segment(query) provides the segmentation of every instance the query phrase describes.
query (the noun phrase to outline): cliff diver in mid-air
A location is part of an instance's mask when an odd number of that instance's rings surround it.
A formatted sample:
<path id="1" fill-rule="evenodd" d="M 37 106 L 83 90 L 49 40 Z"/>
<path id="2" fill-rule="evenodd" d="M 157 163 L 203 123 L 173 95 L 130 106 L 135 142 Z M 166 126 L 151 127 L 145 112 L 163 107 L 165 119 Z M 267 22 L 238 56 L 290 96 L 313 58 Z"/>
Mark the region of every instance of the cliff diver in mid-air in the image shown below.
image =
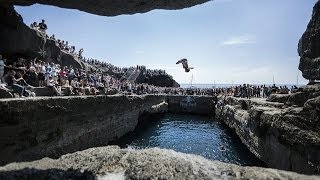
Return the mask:
<path id="1" fill-rule="evenodd" d="M 178 64 L 182 63 L 183 67 L 185 70 L 185 72 L 189 72 L 191 69 L 195 69 L 193 67 L 189 67 L 188 64 L 188 60 L 184 58 L 175 63 Z"/>

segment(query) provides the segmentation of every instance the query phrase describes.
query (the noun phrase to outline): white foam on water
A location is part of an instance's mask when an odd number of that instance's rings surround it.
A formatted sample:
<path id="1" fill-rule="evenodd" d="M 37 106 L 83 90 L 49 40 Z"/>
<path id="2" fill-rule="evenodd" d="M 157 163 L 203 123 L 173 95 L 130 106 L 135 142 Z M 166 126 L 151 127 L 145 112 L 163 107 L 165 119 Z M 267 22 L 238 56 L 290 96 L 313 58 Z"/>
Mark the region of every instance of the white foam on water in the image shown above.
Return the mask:
<path id="1" fill-rule="evenodd" d="M 124 172 L 120 172 L 116 173 L 107 173 L 106 175 L 100 176 L 97 177 L 98 180 L 124 180 L 126 179 L 125 176 Z"/>
<path id="2" fill-rule="evenodd" d="M 132 146 L 128 145 L 126 149 L 130 150 L 134 150 L 139 149 L 134 146 Z"/>

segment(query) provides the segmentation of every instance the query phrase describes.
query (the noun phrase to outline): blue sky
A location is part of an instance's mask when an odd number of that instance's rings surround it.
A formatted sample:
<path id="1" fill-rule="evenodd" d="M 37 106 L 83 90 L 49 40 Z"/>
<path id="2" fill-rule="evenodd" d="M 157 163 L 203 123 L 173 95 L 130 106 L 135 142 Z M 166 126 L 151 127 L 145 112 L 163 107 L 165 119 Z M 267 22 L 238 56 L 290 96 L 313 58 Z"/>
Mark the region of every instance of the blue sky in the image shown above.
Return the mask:
<path id="1" fill-rule="evenodd" d="M 57 38 L 69 41 L 69 44 L 75 45 L 77 49 L 84 48 L 84 56 L 100 59 L 121 67 L 141 64 L 153 69 L 164 69 L 180 83 L 189 83 L 192 75 L 195 83 L 264 83 L 271 84 L 273 75 L 276 83 L 294 84 L 299 74 L 299 83 L 306 83 L 298 69 L 299 59 L 297 51 L 298 41 L 305 30 L 311 17 L 313 6 L 317 0 L 270 0 L 266 1 L 254 0 L 216 0 L 187 9 L 171 11 L 167 10 L 154 10 L 145 14 L 127 15 L 112 17 L 97 16 L 76 10 L 63 9 L 51 6 L 35 5 L 27 7 L 15 7 L 22 16 L 26 24 L 45 19 L 47 23 L 49 35 L 54 34 Z M 190 66 L 196 67 L 193 72 L 185 73 L 181 66 L 174 63 L 181 58 L 188 58 Z"/>

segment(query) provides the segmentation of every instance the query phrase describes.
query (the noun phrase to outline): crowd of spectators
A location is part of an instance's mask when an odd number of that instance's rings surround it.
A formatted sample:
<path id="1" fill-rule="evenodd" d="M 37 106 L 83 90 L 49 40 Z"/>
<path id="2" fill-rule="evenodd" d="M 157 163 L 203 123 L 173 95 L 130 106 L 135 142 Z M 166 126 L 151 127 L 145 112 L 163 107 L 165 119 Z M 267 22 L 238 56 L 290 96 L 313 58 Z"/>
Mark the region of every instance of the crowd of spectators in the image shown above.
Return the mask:
<path id="1" fill-rule="evenodd" d="M 61 40 L 56 38 L 54 34 L 49 37 L 46 31 L 48 28 L 45 22 L 45 20 L 43 20 L 39 23 L 35 22 L 31 23 L 30 27 L 35 30 L 39 31 L 40 32 L 48 39 L 55 41 L 57 46 L 59 46 L 61 50 L 67 53 L 74 54 L 72 55 L 79 57 L 77 58 L 81 59 L 85 58 L 82 55 L 84 50 L 81 47 L 78 52 L 77 54 L 76 48 L 75 46 L 71 46 L 68 41 Z"/>
<path id="2" fill-rule="evenodd" d="M 34 96 L 31 90 L 37 87 L 46 87 L 52 89 L 56 95 L 83 95 L 105 93 L 108 91 L 115 91 L 119 93 L 129 94 L 160 93 L 161 88 L 145 84 L 138 84 L 127 81 L 121 81 L 120 79 L 110 75 L 109 70 L 118 72 L 125 71 L 131 68 L 136 69 L 136 67 L 124 68 L 119 68 L 110 64 L 98 62 L 93 63 L 92 61 L 88 63 L 95 65 L 88 70 L 76 68 L 69 66 L 62 66 L 59 64 L 49 63 L 36 58 L 27 60 L 28 59 L 19 58 L 10 62 L 14 63 L 6 63 L 6 60 L 0 55 L 0 76 L 2 88 L 5 84 L 5 88 L 11 91 L 21 97 L 30 96 Z M 67 91 L 67 94 L 63 93 Z M 138 66 L 137 68 L 142 68 Z"/>
<path id="3" fill-rule="evenodd" d="M 128 81 L 123 81 L 118 77 L 113 76 L 110 72 L 123 73 L 131 69 L 142 69 L 149 73 L 165 73 L 164 71 L 158 70 L 153 71 L 145 69 L 145 66 L 141 66 L 125 68 L 120 68 L 107 63 L 94 60 L 87 60 L 86 62 L 93 66 L 89 70 L 81 69 L 70 66 L 62 66 L 57 64 L 46 62 L 36 58 L 27 60 L 23 58 L 19 58 L 8 65 L 1 54 L 0 57 L 0 78 L 3 85 L 4 82 L 8 89 L 22 97 L 27 96 L 34 96 L 31 89 L 35 87 L 47 87 L 52 89 L 56 95 L 83 95 L 103 93 L 110 91 L 114 91 L 118 93 L 129 94 L 160 94 L 183 95 L 220 95 L 247 98 L 258 97 L 266 98 L 275 93 L 282 94 L 288 94 L 292 89 L 296 89 L 298 87 L 292 87 L 291 90 L 286 86 L 280 86 L 252 85 L 246 84 L 224 88 L 170 88 L 158 87 L 146 84 L 139 84 Z"/>
<path id="4" fill-rule="evenodd" d="M 186 88 L 165 88 L 162 92 L 166 94 L 177 95 L 205 95 L 214 96 L 212 95 L 221 96 L 229 96 L 245 98 L 267 98 L 272 94 L 288 94 L 297 88 L 296 86 L 292 86 L 290 90 L 287 86 L 279 86 L 253 85 L 245 84 L 243 85 L 227 87 L 221 88 L 223 87 L 215 88 L 198 88 L 194 87 Z"/>
<path id="5" fill-rule="evenodd" d="M 272 94 L 289 94 L 293 89 L 297 89 L 297 87 L 296 86 L 292 86 L 290 90 L 286 85 L 277 87 L 275 84 L 271 86 L 261 85 L 256 85 L 244 84 L 242 85 L 234 86 L 226 88 L 219 88 L 215 89 L 215 93 L 218 94 L 230 96 L 245 98 L 250 98 L 254 97 L 259 98 L 267 98 Z"/>

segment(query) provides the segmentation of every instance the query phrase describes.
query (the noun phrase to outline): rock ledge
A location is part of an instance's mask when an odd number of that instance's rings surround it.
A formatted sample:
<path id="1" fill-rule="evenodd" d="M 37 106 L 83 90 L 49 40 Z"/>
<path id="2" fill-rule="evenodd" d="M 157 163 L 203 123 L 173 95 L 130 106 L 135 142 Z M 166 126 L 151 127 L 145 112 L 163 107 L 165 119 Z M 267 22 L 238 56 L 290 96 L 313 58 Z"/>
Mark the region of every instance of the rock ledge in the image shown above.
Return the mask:
<path id="1" fill-rule="evenodd" d="M 214 161 L 208 160 L 200 156 L 181 153 L 176 152 L 172 150 L 167 150 L 156 148 L 142 150 L 122 149 L 116 146 L 108 146 L 104 147 L 93 148 L 62 156 L 58 159 L 53 159 L 45 158 L 37 161 L 20 163 L 12 163 L 0 168 L 0 179 L 26 179 L 34 177 L 42 179 L 48 178 L 71 179 L 81 178 L 88 179 L 104 178 L 121 179 L 244 179 L 302 179 L 306 180 L 310 179 L 320 179 L 320 176 L 306 176 L 295 173 L 278 170 L 255 167 L 245 167 Z"/>

